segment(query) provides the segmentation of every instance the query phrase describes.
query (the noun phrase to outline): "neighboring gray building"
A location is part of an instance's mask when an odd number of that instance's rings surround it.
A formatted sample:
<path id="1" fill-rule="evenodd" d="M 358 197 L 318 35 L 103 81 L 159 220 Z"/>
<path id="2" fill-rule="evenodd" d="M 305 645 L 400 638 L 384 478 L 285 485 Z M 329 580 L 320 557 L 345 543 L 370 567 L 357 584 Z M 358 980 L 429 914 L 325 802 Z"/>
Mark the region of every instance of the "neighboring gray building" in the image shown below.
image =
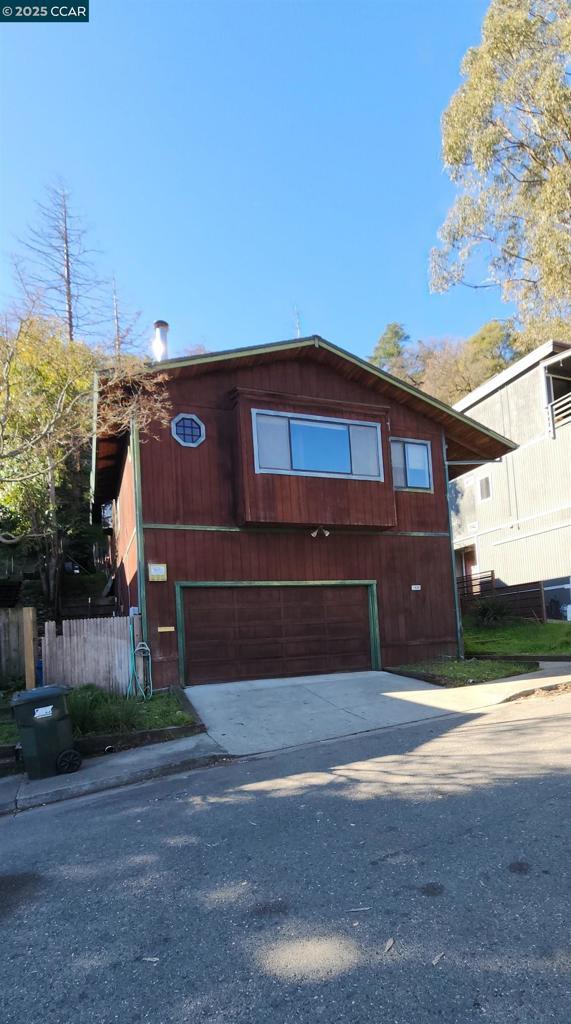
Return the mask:
<path id="1" fill-rule="evenodd" d="M 519 447 L 496 463 L 472 467 L 451 485 L 451 507 L 458 576 L 493 570 L 499 582 L 509 585 L 544 581 L 548 618 L 566 618 L 568 604 L 571 612 L 571 346 L 549 341 L 457 402 L 454 408 L 515 441 Z"/>

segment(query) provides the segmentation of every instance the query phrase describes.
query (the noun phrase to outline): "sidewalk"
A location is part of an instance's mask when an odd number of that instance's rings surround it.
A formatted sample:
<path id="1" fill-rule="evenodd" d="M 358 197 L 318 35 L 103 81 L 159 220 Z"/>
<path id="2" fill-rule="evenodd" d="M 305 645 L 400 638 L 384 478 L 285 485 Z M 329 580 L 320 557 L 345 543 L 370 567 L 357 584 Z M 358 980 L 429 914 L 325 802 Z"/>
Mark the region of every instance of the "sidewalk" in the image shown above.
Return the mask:
<path id="1" fill-rule="evenodd" d="M 245 722 L 251 743 L 244 748 L 244 733 L 240 731 L 238 744 L 232 741 L 231 689 L 238 686 L 245 699 L 250 684 L 228 684 L 217 691 L 227 690 L 229 724 L 224 738 L 213 727 L 212 732 L 105 756 L 86 759 L 78 773 L 31 781 L 24 774 L 0 778 L 0 815 L 74 798 L 212 764 L 233 756 L 273 751 L 333 737 L 329 727 L 325 736 L 316 731 L 308 741 L 303 733 L 273 732 L 270 747 L 270 735 L 259 732 L 259 722 Z M 571 679 L 571 662 L 565 663 L 540 663 L 539 671 L 488 683 L 448 689 L 410 678 L 400 677 L 387 672 L 352 674 L 364 677 L 360 681 L 352 680 L 354 703 L 350 712 L 341 706 L 342 677 L 322 683 L 321 701 L 344 715 L 335 719 L 339 737 L 417 722 L 427 718 L 471 712 L 485 713 L 499 704 L 539 688 L 548 688 Z M 300 713 L 311 719 L 311 709 L 301 694 L 308 679 L 276 681 L 264 691 L 264 703 L 279 709 L 287 689 L 290 702 L 292 689 L 297 689 L 297 703 Z M 244 726 L 243 706 L 240 724 Z M 205 714 L 207 724 L 211 724 L 210 716 Z"/>
<path id="2" fill-rule="evenodd" d="M 208 734 L 203 733 L 178 740 L 138 748 L 110 755 L 85 759 L 81 768 L 77 773 L 32 780 L 21 774 L 0 778 L 0 815 L 90 794 L 197 767 L 207 766 L 227 757 L 226 753 Z"/>

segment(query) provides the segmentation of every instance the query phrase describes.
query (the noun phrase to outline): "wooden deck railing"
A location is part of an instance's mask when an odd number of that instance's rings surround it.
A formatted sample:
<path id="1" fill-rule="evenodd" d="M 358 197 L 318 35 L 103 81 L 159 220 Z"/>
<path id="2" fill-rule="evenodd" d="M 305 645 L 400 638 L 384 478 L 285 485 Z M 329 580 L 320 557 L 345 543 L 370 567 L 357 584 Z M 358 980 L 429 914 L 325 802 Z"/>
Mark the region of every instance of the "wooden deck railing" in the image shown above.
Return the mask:
<path id="1" fill-rule="evenodd" d="M 461 599 L 467 597 L 479 597 L 494 591 L 495 583 L 495 575 L 492 570 L 487 572 L 468 574 L 463 576 L 457 577 L 456 582 L 459 596 Z"/>
<path id="2" fill-rule="evenodd" d="M 571 420 L 571 392 L 549 404 L 548 408 L 550 425 L 552 436 L 555 436 L 556 428 Z"/>

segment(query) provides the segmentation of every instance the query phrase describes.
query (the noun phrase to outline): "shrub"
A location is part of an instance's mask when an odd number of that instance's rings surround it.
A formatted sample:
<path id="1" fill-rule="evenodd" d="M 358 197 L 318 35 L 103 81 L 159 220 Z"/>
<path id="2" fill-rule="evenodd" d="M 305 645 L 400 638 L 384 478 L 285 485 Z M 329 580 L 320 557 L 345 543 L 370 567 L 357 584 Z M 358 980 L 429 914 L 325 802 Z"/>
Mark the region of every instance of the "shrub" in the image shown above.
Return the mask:
<path id="1" fill-rule="evenodd" d="M 74 688 L 68 698 L 68 706 L 76 735 L 86 735 L 90 733 L 128 732 L 139 728 L 140 706 L 132 699 L 107 692 L 92 684 Z"/>
<path id="2" fill-rule="evenodd" d="M 95 685 L 86 685 L 72 690 L 67 699 L 68 707 L 73 724 L 74 732 L 78 735 L 85 735 L 93 731 L 95 727 L 95 719 L 97 707 L 105 700 L 106 694 Z"/>
<path id="3" fill-rule="evenodd" d="M 472 610 L 475 621 L 478 625 L 492 627 L 508 619 L 510 614 L 509 609 L 501 598 L 491 596 L 479 599 L 474 605 Z"/>
<path id="4" fill-rule="evenodd" d="M 140 705 L 132 698 L 110 695 L 110 700 L 96 708 L 95 720 L 96 724 L 96 731 L 102 733 L 121 733 L 134 731 L 140 727 Z"/>

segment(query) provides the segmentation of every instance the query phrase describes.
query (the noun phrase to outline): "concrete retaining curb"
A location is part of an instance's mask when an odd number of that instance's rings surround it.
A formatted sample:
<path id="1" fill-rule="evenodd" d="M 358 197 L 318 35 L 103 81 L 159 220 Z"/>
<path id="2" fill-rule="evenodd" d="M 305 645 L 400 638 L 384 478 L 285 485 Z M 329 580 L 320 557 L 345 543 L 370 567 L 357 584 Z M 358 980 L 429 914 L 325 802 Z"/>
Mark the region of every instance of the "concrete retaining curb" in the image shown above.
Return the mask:
<path id="1" fill-rule="evenodd" d="M 150 747 L 139 748 L 103 757 L 90 759 L 78 773 L 70 775 L 61 775 L 31 781 L 25 776 L 11 776 L 0 779 L 0 815 L 12 814 L 29 809 L 125 786 L 172 774 L 229 760 L 229 756 L 209 737 L 205 733 Z"/>

